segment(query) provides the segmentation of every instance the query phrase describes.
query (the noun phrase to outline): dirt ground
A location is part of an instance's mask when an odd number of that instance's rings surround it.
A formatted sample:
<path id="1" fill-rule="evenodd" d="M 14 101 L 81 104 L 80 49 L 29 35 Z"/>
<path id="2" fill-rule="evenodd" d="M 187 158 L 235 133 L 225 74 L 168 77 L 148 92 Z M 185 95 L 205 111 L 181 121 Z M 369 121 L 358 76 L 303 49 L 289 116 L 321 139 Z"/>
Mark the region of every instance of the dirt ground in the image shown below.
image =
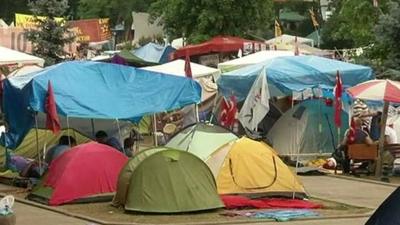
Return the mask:
<path id="1" fill-rule="evenodd" d="M 193 213 L 171 214 L 157 214 L 135 213 L 127 213 L 122 209 L 111 206 L 110 202 L 105 202 L 103 203 L 77 204 L 61 205 L 63 206 L 53 207 L 56 209 L 61 209 L 68 212 L 79 214 L 106 221 L 113 222 L 130 222 L 147 224 L 149 223 L 166 224 L 170 224 L 194 222 L 207 222 L 212 221 L 216 222 L 246 220 L 257 220 L 254 218 L 250 218 L 243 216 L 236 216 L 234 217 L 222 215 L 222 214 L 240 212 L 240 213 L 251 212 L 264 211 L 269 209 L 259 209 L 227 210 L 223 209 Z M 331 201 L 320 199 L 312 198 L 311 201 L 322 204 L 324 208 L 313 210 L 319 213 L 321 217 L 330 216 L 339 216 L 359 214 L 363 214 L 371 211 L 372 209 L 356 207 Z M 10 189 L 3 191 L 20 198 L 25 198 L 29 192 L 27 190 L 19 188 L 14 188 L 10 187 Z"/>

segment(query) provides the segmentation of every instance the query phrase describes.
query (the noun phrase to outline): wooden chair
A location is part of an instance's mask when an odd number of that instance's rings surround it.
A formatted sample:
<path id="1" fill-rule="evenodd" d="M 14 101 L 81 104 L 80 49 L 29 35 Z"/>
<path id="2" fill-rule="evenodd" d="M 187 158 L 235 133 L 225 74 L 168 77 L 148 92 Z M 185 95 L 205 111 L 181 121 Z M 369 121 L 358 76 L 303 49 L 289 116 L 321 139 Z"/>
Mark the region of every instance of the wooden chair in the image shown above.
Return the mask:
<path id="1" fill-rule="evenodd" d="M 376 145 L 356 144 L 353 144 L 348 146 L 348 150 L 347 152 L 348 158 L 354 162 L 362 162 L 367 161 L 371 164 L 377 160 L 378 154 L 378 146 Z M 352 173 L 354 174 L 357 172 L 354 170 L 352 170 Z"/>

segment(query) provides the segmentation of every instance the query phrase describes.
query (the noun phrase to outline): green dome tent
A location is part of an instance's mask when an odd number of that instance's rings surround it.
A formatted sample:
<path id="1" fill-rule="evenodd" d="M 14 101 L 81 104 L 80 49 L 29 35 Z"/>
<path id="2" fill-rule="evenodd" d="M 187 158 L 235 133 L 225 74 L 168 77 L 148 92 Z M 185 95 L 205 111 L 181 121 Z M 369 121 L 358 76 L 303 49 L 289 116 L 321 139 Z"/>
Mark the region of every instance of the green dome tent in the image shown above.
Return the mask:
<path id="1" fill-rule="evenodd" d="M 165 146 L 172 148 L 187 151 L 195 155 L 203 160 L 205 160 L 216 150 L 222 146 L 234 140 L 238 139 L 238 137 L 230 131 L 222 127 L 217 125 L 201 123 L 197 123 L 189 126 L 183 129 L 178 133 L 173 136 L 168 142 Z"/>
<path id="2" fill-rule="evenodd" d="M 195 156 L 187 152 L 160 147 L 142 151 L 129 161 L 122 170 L 119 176 L 117 186 L 117 191 L 112 204 L 117 207 L 124 206 L 125 210 L 134 211 L 160 213 L 171 213 L 188 212 L 221 208 L 223 205 L 217 193 L 217 190 L 213 175 L 205 163 Z"/>

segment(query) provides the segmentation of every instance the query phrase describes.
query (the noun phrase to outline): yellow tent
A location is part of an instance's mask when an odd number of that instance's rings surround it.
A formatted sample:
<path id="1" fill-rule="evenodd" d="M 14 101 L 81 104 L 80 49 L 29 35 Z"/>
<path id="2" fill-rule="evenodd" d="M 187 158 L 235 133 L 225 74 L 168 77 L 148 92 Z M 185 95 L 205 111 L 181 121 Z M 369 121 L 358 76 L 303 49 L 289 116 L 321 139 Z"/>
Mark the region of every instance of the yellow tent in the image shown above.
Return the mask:
<path id="1" fill-rule="evenodd" d="M 243 137 L 243 138 L 233 141 L 223 146 L 214 152 L 206 161 L 207 165 L 209 166 L 215 177 L 219 194 L 237 194 L 275 196 L 291 196 L 295 192 L 297 197 L 301 198 L 306 196 L 304 188 L 301 182 L 283 162 L 272 148 L 266 144 Z"/>

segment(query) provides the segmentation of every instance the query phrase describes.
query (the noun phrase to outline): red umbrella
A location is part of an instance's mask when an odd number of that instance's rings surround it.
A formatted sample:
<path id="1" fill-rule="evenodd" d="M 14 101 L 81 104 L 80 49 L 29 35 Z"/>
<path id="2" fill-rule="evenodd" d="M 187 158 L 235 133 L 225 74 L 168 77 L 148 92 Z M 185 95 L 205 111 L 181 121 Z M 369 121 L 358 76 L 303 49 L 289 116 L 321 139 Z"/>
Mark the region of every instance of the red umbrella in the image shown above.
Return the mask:
<path id="1" fill-rule="evenodd" d="M 389 102 L 400 103 L 400 82 L 388 80 L 372 80 L 357 85 L 348 89 L 349 94 L 354 98 L 365 99 L 363 100 L 383 101 L 384 103 L 382 117 L 381 132 L 379 142 L 379 150 L 380 154 L 379 155 L 377 167 L 375 175 L 380 177 L 381 173 L 381 168 L 382 162 L 381 162 L 383 150 L 385 130 L 388 112 Z"/>

